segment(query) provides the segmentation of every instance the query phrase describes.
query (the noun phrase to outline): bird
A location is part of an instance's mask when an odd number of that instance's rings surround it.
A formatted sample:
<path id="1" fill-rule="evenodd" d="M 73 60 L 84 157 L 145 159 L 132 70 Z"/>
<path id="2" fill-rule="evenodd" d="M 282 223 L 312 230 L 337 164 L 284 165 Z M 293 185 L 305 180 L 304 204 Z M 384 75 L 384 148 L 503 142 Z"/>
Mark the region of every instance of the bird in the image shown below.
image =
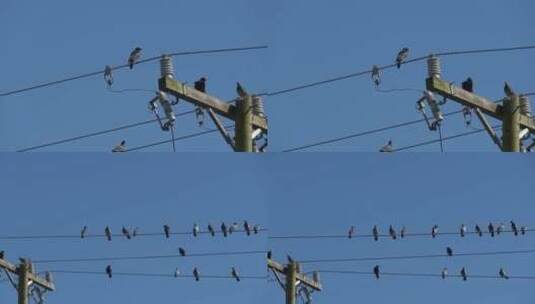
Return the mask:
<path id="1" fill-rule="evenodd" d="M 270 249 L 267 253 L 267 259 L 272 259 L 272 252 Z"/>
<path id="2" fill-rule="evenodd" d="M 165 237 L 168 238 L 170 237 L 170 226 L 166 224 L 163 226 Z"/>
<path id="3" fill-rule="evenodd" d="M 197 237 L 200 232 L 200 228 L 198 224 L 196 222 L 193 227 L 193 236 L 196 237 Z"/>
<path id="4" fill-rule="evenodd" d="M 447 247 L 446 252 L 447 250 L 447 255 L 449 256 L 453 256 L 453 251 L 451 247 Z"/>
<path id="5" fill-rule="evenodd" d="M 193 271 L 193 275 L 196 281 L 199 281 L 200 279 L 200 274 L 197 268 L 198 267 L 194 267 Z"/>
<path id="6" fill-rule="evenodd" d="M 126 145 L 126 141 L 124 140 L 123 139 L 120 143 L 115 146 L 112 150 L 113 153 L 117 153 L 126 152 L 127 150 Z"/>
<path id="7" fill-rule="evenodd" d="M 247 235 L 250 236 L 251 232 L 251 229 L 249 224 L 245 219 L 244 224 L 244 228 Z"/>
<path id="8" fill-rule="evenodd" d="M 461 278 L 462 276 L 463 281 L 467 281 L 467 275 L 465 267 L 463 267 L 460 272 Z"/>
<path id="9" fill-rule="evenodd" d="M 521 229 L 520 230 L 522 235 L 525 235 L 527 230 L 528 229 L 524 226 L 521 226 Z"/>
<path id="10" fill-rule="evenodd" d="M 511 226 L 511 230 L 512 230 L 515 236 L 518 236 L 518 229 L 515 222 L 514 221 L 510 221 Z"/>
<path id="11" fill-rule="evenodd" d="M 81 237 L 82 239 L 85 238 L 88 227 L 86 226 L 84 226 L 81 231 Z"/>
<path id="12" fill-rule="evenodd" d="M 378 241 L 379 236 L 379 232 L 377 226 L 378 225 L 374 225 L 372 233 L 373 233 L 374 240 L 377 241 Z"/>
<path id="13" fill-rule="evenodd" d="M 438 225 L 434 225 L 432 228 L 431 234 L 434 239 L 438 234 Z"/>
<path id="14" fill-rule="evenodd" d="M 387 144 L 380 149 L 379 152 L 385 153 L 389 153 L 394 152 L 393 144 L 392 140 L 389 140 Z"/>
<path id="15" fill-rule="evenodd" d="M 483 234 L 481 229 L 478 224 L 477 226 L 476 224 L 475 229 L 476 232 L 481 238 Z"/>
<path id="16" fill-rule="evenodd" d="M 403 238 L 404 238 L 406 233 L 406 229 L 405 226 L 403 226 L 400 231 L 400 237 Z"/>
<path id="17" fill-rule="evenodd" d="M 212 237 L 216 236 L 215 235 L 215 231 L 212 225 L 210 224 L 208 224 L 208 230 Z"/>
<path id="18" fill-rule="evenodd" d="M 441 275 L 442 279 L 445 279 L 447 277 L 448 273 L 448 270 L 445 266 L 442 270 Z"/>
<path id="19" fill-rule="evenodd" d="M 204 77 L 201 77 L 200 79 L 194 82 L 194 88 L 199 91 L 205 93 L 206 93 L 206 80 L 208 80 Z"/>
<path id="20" fill-rule="evenodd" d="M 184 248 L 180 247 L 179 248 L 179 252 L 180 256 L 184 257 L 185 255 L 186 257 L 186 250 Z"/>
<path id="21" fill-rule="evenodd" d="M 122 229 L 122 233 L 127 239 L 131 239 L 131 237 L 130 233 L 127 228 L 123 226 Z"/>
<path id="22" fill-rule="evenodd" d="M 396 60 L 397 67 L 399 70 L 401 66 L 404 61 L 408 58 L 409 54 L 409 49 L 406 47 L 404 47 L 398 54 Z"/>
<path id="23" fill-rule="evenodd" d="M 379 265 L 375 265 L 377 266 L 374 266 L 373 271 L 376 278 L 377 279 L 379 279 L 380 273 Z"/>
<path id="24" fill-rule="evenodd" d="M 240 225 L 236 222 L 233 222 L 230 226 L 228 230 L 229 234 L 233 234 L 231 233 L 238 231 L 240 229 Z"/>
<path id="25" fill-rule="evenodd" d="M 105 270 L 107 275 L 108 275 L 109 278 L 112 278 L 112 269 L 111 265 L 108 265 Z"/>
<path id="26" fill-rule="evenodd" d="M 174 276 L 175 278 L 179 276 L 180 275 L 180 271 L 179 268 L 176 268 L 174 274 Z"/>
<path id="27" fill-rule="evenodd" d="M 227 238 L 228 234 L 227 228 L 224 222 L 221 225 L 221 230 L 225 238 L 226 236 Z"/>
<path id="28" fill-rule="evenodd" d="M 260 230 L 260 226 L 258 225 L 254 225 L 253 228 L 253 232 L 254 234 L 258 234 Z"/>
<path id="29" fill-rule="evenodd" d="M 245 98 L 248 94 L 246 91 L 238 81 L 236 87 L 236 89 L 239 97 L 240 96 L 241 98 Z"/>
<path id="30" fill-rule="evenodd" d="M 348 238 L 351 239 L 355 233 L 355 226 L 351 226 L 348 232 Z"/>
<path id="31" fill-rule="evenodd" d="M 488 230 L 491 235 L 491 237 L 494 237 L 494 233 L 495 233 L 493 224 L 491 223 L 489 223 L 488 228 Z"/>
<path id="32" fill-rule="evenodd" d="M 142 50 L 140 47 L 136 47 L 130 54 L 128 60 L 128 62 L 130 69 L 133 69 L 134 64 L 141 58 L 141 54 Z"/>
<path id="33" fill-rule="evenodd" d="M 460 233 L 461 237 L 465 237 L 465 235 L 467 231 L 467 228 L 463 223 L 460 228 Z"/>
<path id="34" fill-rule="evenodd" d="M 231 273 L 232 277 L 234 277 L 236 280 L 237 281 L 239 282 L 240 280 L 240 278 L 237 271 L 235 267 L 232 267 Z"/>
<path id="35" fill-rule="evenodd" d="M 289 264 L 293 264 L 294 262 L 293 258 L 288 254 L 287 255 L 287 260 Z"/>
<path id="36" fill-rule="evenodd" d="M 507 82 L 505 82 L 504 89 L 504 91 L 507 97 L 512 97 L 516 94 L 515 93 L 513 90 Z"/>
<path id="37" fill-rule="evenodd" d="M 106 226 L 105 229 L 105 234 L 107 238 L 108 241 L 111 241 L 112 237 L 111 228 L 110 230 L 109 226 Z"/>
<path id="38" fill-rule="evenodd" d="M 0 259 L 4 259 L 5 257 L 5 252 L 6 251 L 2 250 L 0 252 Z"/>
<path id="39" fill-rule="evenodd" d="M 471 77 L 469 77 L 463 82 L 462 83 L 462 89 L 471 93 L 473 93 L 473 81 Z"/>
<path id="40" fill-rule="evenodd" d="M 112 86 L 113 82 L 112 68 L 108 65 L 106 65 L 104 71 L 104 77 L 106 84 L 110 87 Z"/>
<path id="41" fill-rule="evenodd" d="M 379 86 L 381 81 L 380 76 L 380 70 L 378 66 L 377 65 L 373 65 L 372 70 L 371 77 L 374 83 L 377 87 Z"/>
<path id="42" fill-rule="evenodd" d="M 397 238 L 396 233 L 393 227 L 392 226 L 391 224 L 389 228 L 389 233 L 393 240 L 396 240 Z"/>
<path id="43" fill-rule="evenodd" d="M 504 279 L 509 279 L 509 276 L 506 274 L 504 269 L 502 268 L 500 268 L 499 272 L 499 276 Z"/>

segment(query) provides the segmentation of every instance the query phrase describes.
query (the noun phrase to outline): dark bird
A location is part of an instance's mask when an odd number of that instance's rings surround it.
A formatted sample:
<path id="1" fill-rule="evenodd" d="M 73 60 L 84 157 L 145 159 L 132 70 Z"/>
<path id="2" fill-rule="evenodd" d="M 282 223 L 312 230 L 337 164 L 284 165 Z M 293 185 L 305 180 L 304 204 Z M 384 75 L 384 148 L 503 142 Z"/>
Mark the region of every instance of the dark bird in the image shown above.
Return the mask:
<path id="1" fill-rule="evenodd" d="M 463 281 L 467 281 L 467 274 L 465 268 L 463 267 L 460 272 L 461 278 L 462 276 Z"/>
<path id="2" fill-rule="evenodd" d="M 272 259 L 272 252 L 270 249 L 267 253 L 267 259 Z"/>
<path id="3" fill-rule="evenodd" d="M 126 152 L 127 150 L 126 145 L 126 141 L 124 140 L 123 139 L 120 143 L 115 146 L 112 150 L 113 153 L 117 153 Z"/>
<path id="4" fill-rule="evenodd" d="M 512 230 L 515 236 L 518 236 L 518 231 L 516 223 L 514 221 L 510 221 L 511 226 L 511 230 Z"/>
<path id="5" fill-rule="evenodd" d="M 504 279 L 509 279 L 509 277 L 505 272 L 503 268 L 500 268 L 499 272 L 499 276 Z"/>
<path id="6" fill-rule="evenodd" d="M 380 76 L 380 70 L 378 66 L 376 65 L 375 64 L 372 68 L 372 70 L 371 77 L 375 85 L 375 86 L 379 86 L 381 81 Z"/>
<path id="7" fill-rule="evenodd" d="M 460 228 L 460 233 L 461 237 L 465 237 L 465 235 L 467 231 L 467 228 L 463 223 Z"/>
<path id="8" fill-rule="evenodd" d="M 130 233 L 127 228 L 123 226 L 122 229 L 122 233 L 127 239 L 131 239 L 131 237 Z"/>
<path id="9" fill-rule="evenodd" d="M 287 255 L 287 260 L 289 264 L 290 264 L 294 263 L 294 261 L 292 257 L 288 254 Z"/>
<path id="10" fill-rule="evenodd" d="M 380 272 L 379 265 L 376 265 L 373 269 L 374 274 L 377 280 L 378 278 L 379 280 L 380 274 Z"/>
<path id="11" fill-rule="evenodd" d="M 495 236 L 494 232 L 495 233 L 494 227 L 492 223 L 489 223 L 488 227 L 488 231 L 491 235 L 491 237 L 494 237 Z"/>
<path id="12" fill-rule="evenodd" d="M 373 236 L 375 241 L 378 241 L 379 237 L 379 232 L 377 226 L 378 225 L 374 225 L 373 230 L 372 229 Z"/>
<path id="13" fill-rule="evenodd" d="M 112 86 L 113 82 L 112 68 L 108 65 L 106 65 L 104 71 L 104 79 L 107 85 L 110 87 Z"/>
<path id="14" fill-rule="evenodd" d="M 256 234 L 258 234 L 260 229 L 260 226 L 258 225 L 254 225 L 253 229 L 253 233 Z"/>
<path id="15" fill-rule="evenodd" d="M 469 77 L 463 82 L 462 83 L 462 89 L 469 92 L 473 93 L 473 81 L 471 77 Z"/>
<path id="16" fill-rule="evenodd" d="M 109 278 L 112 278 L 112 269 L 111 265 L 108 265 L 105 270 L 107 275 L 108 275 Z"/>
<path id="17" fill-rule="evenodd" d="M 82 239 L 85 238 L 88 227 L 86 226 L 84 226 L 81 231 L 81 237 Z"/>
<path id="18" fill-rule="evenodd" d="M 208 230 L 212 237 L 216 236 L 215 235 L 215 231 L 212 225 L 210 223 L 208 226 Z"/>
<path id="19" fill-rule="evenodd" d="M 245 219 L 244 224 L 244 229 L 247 235 L 250 236 L 251 232 L 251 228 L 248 222 Z"/>
<path id="20" fill-rule="evenodd" d="M 442 280 L 443 279 L 445 279 L 447 277 L 448 273 L 448 269 L 445 267 L 444 267 L 441 273 Z"/>
<path id="21" fill-rule="evenodd" d="M 186 250 L 184 248 L 180 247 L 179 250 L 180 257 L 181 256 L 183 257 L 186 256 Z"/>
<path id="22" fill-rule="evenodd" d="M 170 237 L 170 226 L 166 224 L 163 226 L 165 237 L 168 238 Z"/>
<path id="23" fill-rule="evenodd" d="M 515 95 L 515 93 L 508 83 L 506 82 L 505 81 L 504 90 L 504 91 L 507 97 L 511 97 Z"/>
<path id="24" fill-rule="evenodd" d="M 398 53 L 396 60 L 397 67 L 399 70 L 401 66 L 404 61 L 408 58 L 409 54 L 409 49 L 405 47 Z"/>
<path id="25" fill-rule="evenodd" d="M 396 240 L 397 238 L 396 233 L 392 225 L 390 225 L 389 229 L 389 233 L 393 240 Z"/>
<path id="26" fill-rule="evenodd" d="M 140 58 L 141 58 L 141 54 L 142 50 L 140 47 L 136 47 L 130 54 L 128 60 L 128 62 L 130 69 L 133 69 L 134 63 L 135 65 Z"/>
<path id="27" fill-rule="evenodd" d="M 244 88 L 243 88 L 239 82 L 237 82 L 237 84 L 236 89 L 238 94 L 241 98 L 245 98 L 248 95 Z"/>
<path id="28" fill-rule="evenodd" d="M 231 273 L 232 277 L 236 279 L 236 281 L 238 281 L 239 283 L 240 279 L 240 278 L 237 271 L 235 267 L 232 267 Z"/>
<path id="29" fill-rule="evenodd" d="M 221 225 L 221 230 L 225 238 L 226 236 L 227 238 L 228 234 L 227 228 L 224 222 Z"/>
<path id="30" fill-rule="evenodd" d="M 205 77 L 201 77 L 200 79 L 194 82 L 194 88 L 199 91 L 205 93 L 206 93 L 206 79 Z"/>
<path id="31" fill-rule="evenodd" d="M 389 140 L 387 144 L 380 149 L 379 152 L 385 153 L 389 153 L 394 152 L 393 144 L 392 140 Z"/>
<path id="32" fill-rule="evenodd" d="M 476 225 L 475 228 L 476 233 L 477 233 L 481 238 L 483 234 L 482 229 L 478 226 L 480 225 Z"/>
<path id="33" fill-rule="evenodd" d="M 351 239 L 355 233 L 355 226 L 351 226 L 348 232 L 348 238 Z"/>
<path id="34" fill-rule="evenodd" d="M 193 229 L 193 236 L 196 237 L 197 237 L 200 232 L 200 228 L 198 224 L 196 223 L 195 222 Z"/>
<path id="35" fill-rule="evenodd" d="M 107 226 L 106 226 L 105 230 L 105 234 L 107 238 L 108 241 L 111 241 L 112 237 L 111 229 Z"/>
<path id="36" fill-rule="evenodd" d="M 521 229 L 520 230 L 522 235 L 525 235 L 527 231 L 527 228 L 525 226 L 521 226 Z"/>
<path id="37" fill-rule="evenodd" d="M 451 247 L 447 247 L 447 251 L 446 249 L 447 253 L 448 256 L 453 256 L 453 251 Z"/>
<path id="38" fill-rule="evenodd" d="M 431 234 L 434 239 L 438 234 L 438 225 L 434 225 L 432 228 Z"/>
<path id="39" fill-rule="evenodd" d="M 406 229 L 404 225 L 401 229 L 400 233 L 400 237 L 403 238 L 405 237 L 406 231 Z"/>
<path id="40" fill-rule="evenodd" d="M 6 251 L 2 250 L 0 252 L 0 259 L 4 259 L 5 257 L 5 252 Z"/>
<path id="41" fill-rule="evenodd" d="M 193 271 L 193 275 L 196 281 L 199 281 L 200 279 L 200 274 L 197 268 L 198 267 L 194 267 Z"/>

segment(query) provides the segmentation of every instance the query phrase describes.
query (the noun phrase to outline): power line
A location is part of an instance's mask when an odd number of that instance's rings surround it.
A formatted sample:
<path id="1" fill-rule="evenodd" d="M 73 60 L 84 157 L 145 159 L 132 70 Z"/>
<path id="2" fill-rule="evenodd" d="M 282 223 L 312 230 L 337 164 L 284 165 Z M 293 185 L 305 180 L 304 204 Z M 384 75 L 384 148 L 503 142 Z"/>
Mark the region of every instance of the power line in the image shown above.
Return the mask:
<path id="1" fill-rule="evenodd" d="M 379 276 L 390 276 L 413 277 L 434 277 L 441 278 L 442 276 L 441 274 L 429 273 L 420 273 L 398 272 L 381 272 Z M 358 271 L 328 270 L 318 270 L 318 272 L 328 274 L 346 274 L 365 275 L 369 275 L 373 277 L 374 273 L 369 271 Z M 478 275 L 468 274 L 466 279 L 498 279 L 503 280 L 505 279 L 497 275 Z M 509 279 L 535 280 L 535 276 L 509 276 Z M 446 277 L 462 278 L 462 276 L 457 274 L 448 274 Z"/>
<path id="2" fill-rule="evenodd" d="M 12 95 L 28 91 L 51 86 L 63 83 L 81 79 L 103 74 L 105 70 L 99 70 L 99 71 L 83 74 L 59 80 L 44 83 L 24 88 L 6 92 L 4 93 L 0 93 L 0 97 Z M 212 49 L 213 50 L 202 50 L 179 52 L 172 53 L 167 55 L 172 57 L 179 56 L 189 55 L 206 54 L 216 53 L 231 52 L 264 49 L 269 47 L 265 45 L 263 46 L 240 47 L 238 48 Z M 160 56 L 156 56 L 138 61 L 136 65 L 158 60 L 162 57 Z M 110 68 L 113 70 L 111 71 L 125 68 L 129 66 L 128 64 L 124 64 Z"/>
<path id="3" fill-rule="evenodd" d="M 173 274 L 156 273 L 134 272 L 113 272 L 113 276 L 119 276 L 142 277 L 161 277 L 178 278 L 194 278 L 194 275 L 187 275 L 181 274 L 177 276 Z M 100 275 L 104 276 L 108 275 L 104 272 L 89 271 L 69 270 L 52 270 L 48 272 L 55 274 L 70 274 L 93 275 Z M 207 275 L 201 274 L 199 279 L 236 279 L 230 275 Z M 259 279 L 266 280 L 269 278 L 266 276 L 256 276 L 246 275 L 244 276 L 240 275 L 240 279 Z"/>
<path id="4" fill-rule="evenodd" d="M 171 255 L 147 255 L 141 256 L 103 257 L 79 258 L 55 259 L 32 260 L 33 263 L 38 264 L 62 263 L 69 262 L 89 262 L 112 261 L 122 261 L 145 260 L 170 259 L 180 258 L 199 257 L 229 256 L 250 255 L 262 254 L 266 254 L 266 250 L 258 250 L 254 251 L 244 251 L 224 252 L 202 253 L 188 253 L 185 257 L 177 254 Z"/>

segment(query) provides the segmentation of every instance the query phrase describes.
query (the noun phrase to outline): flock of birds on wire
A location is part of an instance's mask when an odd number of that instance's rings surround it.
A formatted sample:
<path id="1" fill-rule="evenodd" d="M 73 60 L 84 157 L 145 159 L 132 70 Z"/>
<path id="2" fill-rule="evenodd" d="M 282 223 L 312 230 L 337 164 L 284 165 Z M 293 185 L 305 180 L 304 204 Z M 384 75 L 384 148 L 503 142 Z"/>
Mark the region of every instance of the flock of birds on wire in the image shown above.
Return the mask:
<path id="1" fill-rule="evenodd" d="M 242 281 L 241 280 L 240 276 L 236 268 L 237 267 L 231 267 L 230 276 L 238 282 Z M 201 275 L 199 269 L 196 267 L 194 267 L 192 272 L 193 276 L 196 282 L 200 281 Z M 111 265 L 107 265 L 105 269 L 105 272 L 107 276 L 111 279 L 113 276 L 113 270 Z M 181 276 L 182 274 L 179 269 L 177 267 L 174 273 L 174 277 L 177 278 Z"/>
<path id="2" fill-rule="evenodd" d="M 460 271 L 458 276 L 464 281 L 467 281 L 469 276 L 467 272 L 466 267 L 462 267 Z M 379 279 L 381 274 L 380 266 L 376 264 L 373 268 L 373 273 L 376 279 Z M 505 268 L 500 268 L 498 272 L 499 277 L 503 279 L 507 279 L 511 278 L 509 276 L 504 269 Z M 442 279 L 446 279 L 449 275 L 448 267 L 444 267 L 442 270 L 440 275 Z"/>

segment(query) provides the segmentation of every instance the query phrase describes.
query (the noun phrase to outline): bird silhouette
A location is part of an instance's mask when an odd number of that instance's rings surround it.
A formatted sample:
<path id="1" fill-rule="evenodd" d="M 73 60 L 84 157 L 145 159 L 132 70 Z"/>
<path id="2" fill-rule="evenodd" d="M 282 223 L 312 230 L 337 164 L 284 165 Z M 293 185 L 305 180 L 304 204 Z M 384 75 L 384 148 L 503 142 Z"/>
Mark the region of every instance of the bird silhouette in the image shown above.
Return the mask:
<path id="1" fill-rule="evenodd" d="M 447 277 L 448 273 L 448 270 L 445 266 L 442 270 L 441 275 L 442 279 L 445 279 Z"/>
<path id="2" fill-rule="evenodd" d="M 184 248 L 180 247 L 179 250 L 180 257 L 181 256 L 183 257 L 186 256 L 186 250 Z"/>
<path id="3" fill-rule="evenodd" d="M 270 249 L 267 253 L 267 259 L 272 259 L 272 252 Z"/>
<path id="4" fill-rule="evenodd" d="M 351 239 L 355 233 L 355 226 L 351 226 L 348 232 L 348 238 Z"/>
<path id="5" fill-rule="evenodd" d="M 86 226 L 84 226 L 81 231 L 81 237 L 82 239 L 85 238 L 87 231 L 88 227 Z"/>
<path id="6" fill-rule="evenodd" d="M 400 233 L 400 237 L 403 238 L 405 237 L 406 231 L 406 229 L 404 225 L 401 229 Z"/>
<path id="7" fill-rule="evenodd" d="M 469 77 L 463 82 L 462 83 L 462 89 L 469 92 L 473 93 L 473 81 L 471 77 Z"/>
<path id="8" fill-rule="evenodd" d="M 249 236 L 251 235 L 251 229 L 249 224 L 246 219 L 244 222 L 244 229 L 248 237 Z"/>
<path id="9" fill-rule="evenodd" d="M 375 85 L 376 86 L 378 87 L 379 86 L 381 82 L 380 75 L 380 70 L 378 66 L 377 65 L 373 65 L 372 70 L 371 77 Z"/>
<path id="10" fill-rule="evenodd" d="M 449 256 L 453 256 L 453 251 L 451 247 L 447 247 L 446 252 L 447 250 L 447 255 Z"/>
<path id="11" fill-rule="evenodd" d="M 506 96 L 508 97 L 512 97 L 516 94 L 515 93 L 508 83 L 506 82 L 505 81 L 504 87 L 504 91 Z"/>
<path id="12" fill-rule="evenodd" d="M 462 224 L 460 229 L 460 233 L 461 237 L 465 237 L 465 235 L 467 231 L 467 227 L 463 224 Z"/>
<path id="13" fill-rule="evenodd" d="M 108 275 L 109 278 L 112 278 L 112 269 L 111 265 L 108 265 L 105 270 L 107 275 Z"/>
<path id="14" fill-rule="evenodd" d="M 129 230 L 125 227 L 123 225 L 122 229 L 122 233 L 127 239 L 131 239 L 131 236 Z"/>
<path id="15" fill-rule="evenodd" d="M 232 267 L 231 273 L 232 277 L 234 277 L 236 280 L 237 281 L 239 282 L 240 280 L 240 278 L 237 271 L 235 267 Z"/>
<path id="16" fill-rule="evenodd" d="M 437 238 L 435 237 L 437 236 L 439 231 L 438 226 L 439 225 L 434 225 L 432 228 L 431 234 L 433 238 Z"/>
<path id="17" fill-rule="evenodd" d="M 228 234 L 227 228 L 224 222 L 221 225 L 221 230 L 225 238 L 226 236 L 227 238 Z"/>
<path id="18" fill-rule="evenodd" d="M 170 226 L 166 224 L 163 226 L 165 237 L 168 238 L 170 237 Z"/>
<path id="19" fill-rule="evenodd" d="M 392 239 L 395 240 L 397 239 L 396 233 L 392 225 L 390 225 L 389 229 L 389 233 Z"/>
<path id="20" fill-rule="evenodd" d="M 511 230 L 512 230 L 515 236 L 518 236 L 518 229 L 516 223 L 514 221 L 510 221 L 511 226 Z"/>
<path id="21" fill-rule="evenodd" d="M 199 91 L 205 93 L 206 91 L 206 80 L 208 80 L 204 77 L 201 77 L 200 79 L 194 82 L 194 88 Z"/>
<path id="22" fill-rule="evenodd" d="M 258 225 L 254 225 L 253 228 L 253 232 L 254 234 L 258 234 L 260 229 L 260 226 Z"/>
<path id="23" fill-rule="evenodd" d="M 134 63 L 135 65 L 140 58 L 141 58 L 141 54 L 142 50 L 140 47 L 136 47 L 130 54 L 128 60 L 128 62 L 130 69 L 133 69 Z"/>
<path id="24" fill-rule="evenodd" d="M 176 268 L 174 274 L 174 276 L 175 278 L 179 276 L 180 275 L 180 271 L 179 268 Z"/>
<path id="25" fill-rule="evenodd" d="M 405 47 L 398 53 L 396 60 L 396 64 L 398 69 L 400 69 L 402 64 L 403 64 L 408 57 L 409 55 L 409 48 Z"/>
<path id="26" fill-rule="evenodd" d="M 238 94 L 241 98 L 245 98 L 248 95 L 246 91 L 239 82 L 237 82 L 236 89 L 236 90 Z"/>
<path id="27" fill-rule="evenodd" d="M 105 228 L 105 234 L 107 238 L 108 241 L 111 241 L 112 239 L 112 235 L 111 230 L 107 225 Z"/>
<path id="28" fill-rule="evenodd" d="M 494 227 L 492 223 L 489 223 L 488 227 L 488 231 L 491 235 L 491 237 L 494 237 L 495 236 L 495 232 Z"/>
<path id="29" fill-rule="evenodd" d="M 525 235 L 527 231 L 527 229 L 525 226 L 521 226 L 521 230 L 520 228 L 521 232 L 522 233 L 520 234 Z"/>
<path id="30" fill-rule="evenodd" d="M 461 278 L 462 276 L 463 281 L 467 281 L 467 275 L 465 267 L 463 267 L 460 272 Z"/>
<path id="31" fill-rule="evenodd" d="M 481 227 L 480 229 L 479 225 L 476 225 L 475 228 L 476 233 L 480 236 L 478 237 L 482 237 L 483 233 Z"/>
<path id="32" fill-rule="evenodd" d="M 373 271 L 376 278 L 377 279 L 379 279 L 380 275 L 380 272 L 379 265 L 375 265 L 377 266 L 374 266 Z"/>
<path id="33" fill-rule="evenodd" d="M 108 65 L 106 65 L 104 71 L 104 79 L 109 88 L 110 87 L 111 87 L 113 83 L 113 81 L 112 68 Z"/>
<path id="34" fill-rule="evenodd" d="M 2 250 L 0 252 L 0 259 L 4 259 L 5 257 L 5 252 L 6 251 Z"/>
<path id="35" fill-rule="evenodd" d="M 499 276 L 504 279 L 509 279 L 509 276 L 508 276 L 503 268 L 500 268 L 499 272 Z"/>
<path id="36" fill-rule="evenodd" d="M 196 281 L 199 281 L 200 279 L 200 274 L 197 268 L 198 267 L 194 267 L 193 271 L 193 275 Z"/>
<path id="37" fill-rule="evenodd" d="M 216 236 L 215 235 L 215 231 L 211 224 L 208 225 L 208 230 L 212 237 Z"/>
<path id="38" fill-rule="evenodd" d="M 394 152 L 393 144 L 392 140 L 389 140 L 387 144 L 380 149 L 379 152 L 386 153 L 390 153 Z"/>
<path id="39" fill-rule="evenodd" d="M 196 237 L 197 237 L 200 232 L 200 228 L 198 224 L 196 222 L 193 227 L 193 236 Z"/>
<path id="40" fill-rule="evenodd" d="M 123 139 L 120 143 L 115 146 L 112 150 L 113 153 L 118 153 L 127 152 L 126 143 L 125 139 L 124 141 Z"/>
<path id="41" fill-rule="evenodd" d="M 372 229 L 373 236 L 375 241 L 378 241 L 379 237 L 379 233 L 377 225 L 374 225 L 373 230 Z"/>

